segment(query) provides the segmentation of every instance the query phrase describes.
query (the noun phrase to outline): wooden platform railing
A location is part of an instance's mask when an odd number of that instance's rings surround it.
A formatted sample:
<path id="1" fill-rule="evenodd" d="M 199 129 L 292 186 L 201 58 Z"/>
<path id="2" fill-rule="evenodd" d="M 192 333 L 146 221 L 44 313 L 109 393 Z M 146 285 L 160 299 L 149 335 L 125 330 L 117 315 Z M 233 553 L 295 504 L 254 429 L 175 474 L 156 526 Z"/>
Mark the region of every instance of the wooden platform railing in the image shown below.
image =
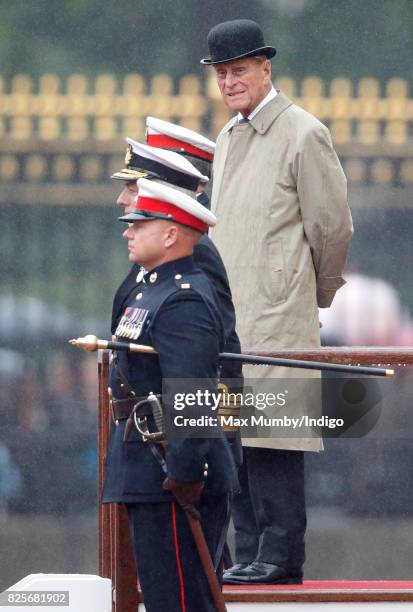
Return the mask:
<path id="1" fill-rule="evenodd" d="M 136 612 L 137 605 L 143 601 L 142 595 L 137 586 L 137 579 L 126 513 L 122 505 L 112 504 L 99 505 L 98 521 L 99 537 L 99 575 L 112 579 L 113 593 L 113 612 Z M 348 364 L 365 364 L 405 368 L 413 364 L 413 347 L 325 347 L 320 349 L 300 349 L 284 350 L 268 353 L 249 351 L 251 353 L 269 356 L 310 360 Z M 297 591 L 260 591 L 252 592 L 229 590 L 225 594 L 227 601 L 258 602 L 317 601 L 413 601 L 413 593 L 408 594 L 385 590 L 365 592 L 360 596 L 339 590 L 325 594 L 303 590 Z M 107 392 L 109 367 L 109 351 L 99 351 L 98 363 L 99 379 L 99 418 L 98 427 L 99 473 L 98 483 L 99 499 L 102 490 L 109 433 L 110 418 Z"/>

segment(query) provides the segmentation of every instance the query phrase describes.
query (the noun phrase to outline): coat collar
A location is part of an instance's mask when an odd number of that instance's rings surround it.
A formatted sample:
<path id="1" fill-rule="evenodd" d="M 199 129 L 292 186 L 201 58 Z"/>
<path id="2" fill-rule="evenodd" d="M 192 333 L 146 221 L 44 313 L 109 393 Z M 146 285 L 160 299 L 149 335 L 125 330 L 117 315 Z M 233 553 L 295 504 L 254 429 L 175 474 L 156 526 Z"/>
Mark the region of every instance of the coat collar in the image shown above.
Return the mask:
<path id="1" fill-rule="evenodd" d="M 151 284 L 173 277 L 178 274 L 180 279 L 184 274 L 191 273 L 195 270 L 195 266 L 193 256 L 188 256 L 164 263 L 149 271 L 147 271 L 142 280 L 143 282 Z"/>
<path id="2" fill-rule="evenodd" d="M 294 103 L 284 94 L 278 90 L 278 95 L 265 105 L 249 123 L 259 134 L 263 135 L 277 118 L 283 112 Z M 232 130 L 237 123 L 237 117 L 233 117 L 223 128 L 222 133 L 226 133 Z"/>

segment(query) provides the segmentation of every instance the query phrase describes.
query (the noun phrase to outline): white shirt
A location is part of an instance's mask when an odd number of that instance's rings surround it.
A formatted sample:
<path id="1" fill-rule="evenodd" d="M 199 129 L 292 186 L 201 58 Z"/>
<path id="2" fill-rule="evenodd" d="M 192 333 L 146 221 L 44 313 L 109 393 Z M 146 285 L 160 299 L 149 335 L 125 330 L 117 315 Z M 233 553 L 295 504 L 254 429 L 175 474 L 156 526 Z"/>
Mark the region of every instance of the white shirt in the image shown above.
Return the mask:
<path id="1" fill-rule="evenodd" d="M 257 115 L 260 110 L 274 98 L 278 95 L 278 93 L 273 86 L 269 92 L 265 97 L 258 105 L 250 114 L 247 119 L 250 121 L 251 120 Z M 242 113 L 238 113 L 237 117 L 238 123 L 243 117 Z"/>

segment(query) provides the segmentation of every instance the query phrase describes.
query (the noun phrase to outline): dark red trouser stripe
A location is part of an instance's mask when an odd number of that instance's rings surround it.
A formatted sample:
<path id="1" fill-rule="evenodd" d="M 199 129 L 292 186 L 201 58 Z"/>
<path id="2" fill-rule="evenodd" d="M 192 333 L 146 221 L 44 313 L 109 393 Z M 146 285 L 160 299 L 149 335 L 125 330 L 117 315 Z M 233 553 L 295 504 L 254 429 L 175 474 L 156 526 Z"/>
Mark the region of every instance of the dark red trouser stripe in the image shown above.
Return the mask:
<path id="1" fill-rule="evenodd" d="M 174 537 L 175 551 L 180 587 L 181 602 L 182 608 L 182 612 L 186 612 L 185 594 L 184 585 L 183 575 L 179 552 L 179 545 L 177 528 L 176 517 L 176 511 L 175 502 L 172 502 L 172 521 Z"/>

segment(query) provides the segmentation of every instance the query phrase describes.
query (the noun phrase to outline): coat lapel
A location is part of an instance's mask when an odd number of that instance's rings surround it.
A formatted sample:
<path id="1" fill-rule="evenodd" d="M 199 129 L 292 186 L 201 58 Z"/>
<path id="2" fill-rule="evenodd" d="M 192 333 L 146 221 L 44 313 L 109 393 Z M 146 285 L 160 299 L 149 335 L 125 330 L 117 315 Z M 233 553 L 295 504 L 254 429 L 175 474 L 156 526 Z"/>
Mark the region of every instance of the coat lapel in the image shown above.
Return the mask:
<path id="1" fill-rule="evenodd" d="M 217 167 L 214 171 L 213 194 L 215 196 L 212 200 L 211 209 L 214 214 L 216 214 L 219 206 L 219 194 L 221 185 L 222 177 L 224 173 L 225 164 L 232 132 L 232 128 L 236 121 L 236 117 L 235 117 L 229 121 L 223 129 L 219 137 L 221 141 L 221 147 L 219 159 L 215 161 Z"/>
<path id="2" fill-rule="evenodd" d="M 287 96 L 280 91 L 278 91 L 278 95 L 274 98 L 260 110 L 256 116 L 250 121 L 250 125 L 261 135 L 265 134 L 268 129 L 279 116 L 282 113 L 293 103 Z"/>
<path id="3" fill-rule="evenodd" d="M 216 215 L 218 211 L 220 198 L 219 197 L 222 179 L 224 175 L 225 165 L 232 134 L 232 129 L 237 120 L 237 117 L 233 117 L 222 130 L 219 137 L 220 151 L 219 158 L 215 160 L 214 181 L 213 187 L 212 210 Z M 265 134 L 274 121 L 289 107 L 294 103 L 284 94 L 278 90 L 278 95 L 272 100 L 250 121 L 250 125 L 261 135 Z"/>

